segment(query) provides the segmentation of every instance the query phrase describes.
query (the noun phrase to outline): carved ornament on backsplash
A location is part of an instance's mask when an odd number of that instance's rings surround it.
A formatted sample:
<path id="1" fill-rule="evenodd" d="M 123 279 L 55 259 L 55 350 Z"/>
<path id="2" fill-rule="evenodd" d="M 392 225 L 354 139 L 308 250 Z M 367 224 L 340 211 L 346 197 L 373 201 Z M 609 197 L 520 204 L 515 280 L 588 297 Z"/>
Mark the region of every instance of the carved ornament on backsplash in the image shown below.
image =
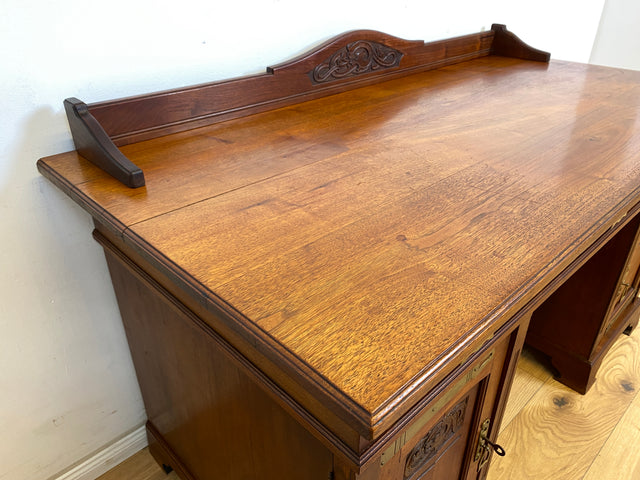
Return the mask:
<path id="1" fill-rule="evenodd" d="M 400 51 L 373 41 L 360 40 L 350 43 L 333 54 L 329 59 L 315 67 L 309 74 L 311 79 L 314 84 L 324 83 L 369 73 L 398 66 L 403 55 Z"/>

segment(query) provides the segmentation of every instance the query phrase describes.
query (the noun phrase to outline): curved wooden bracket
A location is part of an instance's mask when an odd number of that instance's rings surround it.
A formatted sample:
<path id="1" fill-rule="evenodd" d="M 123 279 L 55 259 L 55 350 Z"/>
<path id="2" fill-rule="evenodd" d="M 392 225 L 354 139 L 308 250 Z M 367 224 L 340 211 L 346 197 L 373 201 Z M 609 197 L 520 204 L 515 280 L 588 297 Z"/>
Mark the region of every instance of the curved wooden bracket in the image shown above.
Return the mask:
<path id="1" fill-rule="evenodd" d="M 491 29 L 494 33 L 494 38 L 491 47 L 491 54 L 535 61 L 546 62 L 550 62 L 550 53 L 539 50 L 529 46 L 514 34 L 506 29 L 506 25 L 497 24 L 493 24 Z"/>
<path id="2" fill-rule="evenodd" d="M 136 188 L 146 185 L 142 170 L 125 157 L 115 145 L 99 123 L 90 113 L 87 104 L 74 97 L 65 100 L 64 104 L 74 143 L 79 154 L 130 188 Z"/>

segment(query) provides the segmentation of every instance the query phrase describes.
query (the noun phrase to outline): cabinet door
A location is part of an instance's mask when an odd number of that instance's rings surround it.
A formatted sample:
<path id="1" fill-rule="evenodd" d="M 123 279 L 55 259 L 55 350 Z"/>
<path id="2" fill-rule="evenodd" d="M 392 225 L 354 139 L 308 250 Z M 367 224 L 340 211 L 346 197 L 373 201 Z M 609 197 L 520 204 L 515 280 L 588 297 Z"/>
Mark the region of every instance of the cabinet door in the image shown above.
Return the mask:
<path id="1" fill-rule="evenodd" d="M 495 440 L 516 363 L 524 338 L 528 318 L 519 321 L 495 336 L 492 342 L 456 371 L 439 387 L 439 394 L 416 412 L 398 432 L 390 436 L 389 440 L 381 455 L 360 473 L 358 480 L 447 480 L 462 479 L 467 480 L 485 478 L 491 451 L 488 444 L 479 441 L 481 435 Z"/>
<path id="2" fill-rule="evenodd" d="M 640 265 L 640 232 L 637 232 L 634 242 L 622 272 L 616 288 L 616 292 L 613 297 L 599 336 L 598 340 L 607 332 L 628 305 L 635 300 L 638 290 L 640 279 L 639 273 Z"/>

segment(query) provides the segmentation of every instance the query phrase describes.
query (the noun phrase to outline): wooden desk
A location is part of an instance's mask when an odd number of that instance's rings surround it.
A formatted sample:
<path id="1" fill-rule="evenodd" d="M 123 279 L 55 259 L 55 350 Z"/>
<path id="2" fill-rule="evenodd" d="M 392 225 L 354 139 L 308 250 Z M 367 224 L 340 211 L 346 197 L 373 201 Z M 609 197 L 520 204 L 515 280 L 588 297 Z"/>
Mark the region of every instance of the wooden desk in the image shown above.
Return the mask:
<path id="1" fill-rule="evenodd" d="M 147 411 L 150 448 L 157 460 L 187 479 L 423 479 L 482 478 L 486 471 L 514 369 L 531 318 L 530 341 L 551 355 L 561 379 L 584 391 L 593 381 L 599 360 L 614 337 L 637 321 L 637 242 L 640 175 L 640 73 L 557 61 L 519 41 L 500 25 L 490 31 L 431 44 L 398 39 L 378 32 L 358 31 L 335 38 L 306 55 L 255 76 L 87 106 L 75 98 L 65 101 L 77 150 L 39 160 L 39 170 L 94 216 L 96 238 L 104 247 Z"/>

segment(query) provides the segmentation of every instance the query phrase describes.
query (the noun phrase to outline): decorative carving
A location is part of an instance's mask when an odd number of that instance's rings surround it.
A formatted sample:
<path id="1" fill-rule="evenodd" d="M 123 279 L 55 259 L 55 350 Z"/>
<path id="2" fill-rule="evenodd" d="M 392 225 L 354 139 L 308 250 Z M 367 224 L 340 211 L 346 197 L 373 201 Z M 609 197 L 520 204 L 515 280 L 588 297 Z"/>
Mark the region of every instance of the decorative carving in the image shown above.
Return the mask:
<path id="1" fill-rule="evenodd" d="M 440 448 L 463 426 L 468 397 L 452 408 L 416 445 L 412 450 L 407 457 L 405 465 L 404 478 L 406 479 L 410 477 L 436 455 Z"/>
<path id="2" fill-rule="evenodd" d="M 377 42 L 360 40 L 351 43 L 336 52 L 325 62 L 315 67 L 309 74 L 313 84 L 324 83 L 398 66 L 404 53 Z"/>

